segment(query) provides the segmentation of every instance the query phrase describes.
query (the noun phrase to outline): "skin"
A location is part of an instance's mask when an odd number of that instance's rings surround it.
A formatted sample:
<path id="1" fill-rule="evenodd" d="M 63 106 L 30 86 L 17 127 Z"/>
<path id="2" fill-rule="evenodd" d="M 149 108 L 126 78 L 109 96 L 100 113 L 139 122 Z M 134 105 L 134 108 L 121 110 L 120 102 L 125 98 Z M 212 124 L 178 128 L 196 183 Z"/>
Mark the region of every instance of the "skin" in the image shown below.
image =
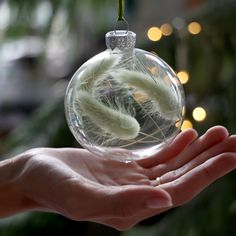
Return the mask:
<path id="1" fill-rule="evenodd" d="M 236 136 L 229 136 L 225 128 L 217 126 L 212 128 L 198 138 L 195 130 L 190 129 L 178 135 L 171 145 L 163 149 L 154 156 L 143 160 L 126 163 L 109 160 L 104 160 L 97 157 L 85 150 L 79 149 L 57 149 L 43 148 L 33 149 L 13 158 L 0 162 L 0 199 L 1 203 L 0 210 L 0 217 L 6 217 L 26 210 L 54 212 L 74 220 L 95 222 L 109 226 L 118 230 L 127 230 L 142 220 L 161 213 L 171 208 L 182 205 L 191 200 L 210 184 L 236 167 Z"/>

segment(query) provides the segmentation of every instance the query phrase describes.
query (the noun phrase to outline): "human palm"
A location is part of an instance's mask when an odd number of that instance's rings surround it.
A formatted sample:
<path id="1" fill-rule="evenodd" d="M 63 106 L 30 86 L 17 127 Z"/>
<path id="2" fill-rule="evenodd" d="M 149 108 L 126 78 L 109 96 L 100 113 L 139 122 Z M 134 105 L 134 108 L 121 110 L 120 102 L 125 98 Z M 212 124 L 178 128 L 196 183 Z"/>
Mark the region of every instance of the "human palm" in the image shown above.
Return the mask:
<path id="1" fill-rule="evenodd" d="M 97 222 L 121 230 L 129 228 L 142 220 L 167 210 L 172 207 L 179 206 L 190 200 L 216 179 L 234 169 L 236 165 L 236 136 L 229 137 L 227 131 L 222 127 L 214 127 L 197 139 L 197 133 L 191 129 L 182 133 L 168 146 L 152 157 L 142 160 L 130 162 L 121 162 L 113 160 L 105 160 L 97 157 L 85 150 L 79 149 L 50 149 L 46 148 L 34 149 L 26 153 L 30 156 L 20 178 L 26 197 L 35 204 L 34 209 L 56 212 L 75 220 L 85 220 Z"/>

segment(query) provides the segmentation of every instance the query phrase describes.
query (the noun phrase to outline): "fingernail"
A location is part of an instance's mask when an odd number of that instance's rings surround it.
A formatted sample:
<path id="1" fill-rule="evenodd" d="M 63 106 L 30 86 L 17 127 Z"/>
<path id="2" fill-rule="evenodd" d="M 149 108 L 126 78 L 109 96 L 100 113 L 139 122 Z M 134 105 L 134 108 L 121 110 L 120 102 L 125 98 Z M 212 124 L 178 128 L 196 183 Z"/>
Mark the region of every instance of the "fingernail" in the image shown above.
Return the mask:
<path id="1" fill-rule="evenodd" d="M 154 198 L 156 199 L 151 199 L 147 201 L 147 207 L 151 209 L 165 208 L 172 207 L 173 205 L 171 200 L 169 199 L 160 199 Z"/>

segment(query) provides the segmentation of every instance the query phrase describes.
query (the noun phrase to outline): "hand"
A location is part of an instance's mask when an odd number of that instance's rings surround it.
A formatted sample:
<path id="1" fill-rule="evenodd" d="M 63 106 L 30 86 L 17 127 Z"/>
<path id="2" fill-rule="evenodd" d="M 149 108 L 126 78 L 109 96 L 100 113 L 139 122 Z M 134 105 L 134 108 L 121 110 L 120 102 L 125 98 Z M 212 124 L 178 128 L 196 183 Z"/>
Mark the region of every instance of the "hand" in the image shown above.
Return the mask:
<path id="1" fill-rule="evenodd" d="M 189 201 L 211 183 L 236 167 L 236 136 L 228 137 L 227 131 L 222 127 L 213 127 L 198 139 L 196 131 L 191 129 L 179 134 L 173 142 L 154 156 L 147 159 L 128 163 L 100 159 L 85 150 L 79 149 L 53 149 L 41 148 L 31 150 L 15 158 L 14 164 L 25 163 L 15 178 L 20 194 L 24 196 L 25 210 L 38 210 L 56 212 L 72 219 L 91 221 L 107 225 L 120 230 L 128 229 L 142 220 L 165 211 L 173 207 L 181 205 Z"/>

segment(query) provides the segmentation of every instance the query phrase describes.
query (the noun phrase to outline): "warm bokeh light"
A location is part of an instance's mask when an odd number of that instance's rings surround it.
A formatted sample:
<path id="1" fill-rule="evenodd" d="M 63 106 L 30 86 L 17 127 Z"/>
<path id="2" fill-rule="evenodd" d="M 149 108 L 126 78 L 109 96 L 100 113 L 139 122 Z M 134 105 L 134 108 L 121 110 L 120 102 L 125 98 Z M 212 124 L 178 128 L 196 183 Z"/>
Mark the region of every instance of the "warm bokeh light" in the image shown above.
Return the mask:
<path id="1" fill-rule="evenodd" d="M 182 124 L 180 120 L 176 122 L 175 125 L 176 128 L 179 128 L 181 124 Z"/>
<path id="2" fill-rule="evenodd" d="M 205 109 L 201 107 L 196 107 L 193 111 L 193 113 L 192 114 L 194 119 L 199 122 L 204 121 L 206 118 L 207 114 Z"/>
<path id="3" fill-rule="evenodd" d="M 191 121 L 186 119 L 186 120 L 183 121 L 183 123 L 181 127 L 181 131 L 183 131 L 190 128 L 193 128 L 193 125 Z"/>
<path id="4" fill-rule="evenodd" d="M 160 28 L 161 31 L 164 36 L 170 36 L 173 32 L 173 27 L 169 24 L 163 24 Z"/>
<path id="5" fill-rule="evenodd" d="M 195 22 L 191 22 L 190 24 L 189 22 L 188 29 L 189 33 L 196 35 L 200 33 L 202 29 L 201 25 L 199 24 L 201 23 Z"/>
<path id="6" fill-rule="evenodd" d="M 152 27 L 148 30 L 147 34 L 148 38 L 152 41 L 158 41 L 162 38 L 162 34 L 161 30 L 157 27 Z"/>
<path id="7" fill-rule="evenodd" d="M 184 71 L 179 71 L 177 74 L 177 75 L 179 79 L 182 84 L 186 84 L 189 80 L 189 73 L 187 71 L 183 70 Z"/>
<path id="8" fill-rule="evenodd" d="M 157 75 L 158 69 L 157 67 L 152 67 L 150 70 L 150 71 L 153 75 Z"/>

